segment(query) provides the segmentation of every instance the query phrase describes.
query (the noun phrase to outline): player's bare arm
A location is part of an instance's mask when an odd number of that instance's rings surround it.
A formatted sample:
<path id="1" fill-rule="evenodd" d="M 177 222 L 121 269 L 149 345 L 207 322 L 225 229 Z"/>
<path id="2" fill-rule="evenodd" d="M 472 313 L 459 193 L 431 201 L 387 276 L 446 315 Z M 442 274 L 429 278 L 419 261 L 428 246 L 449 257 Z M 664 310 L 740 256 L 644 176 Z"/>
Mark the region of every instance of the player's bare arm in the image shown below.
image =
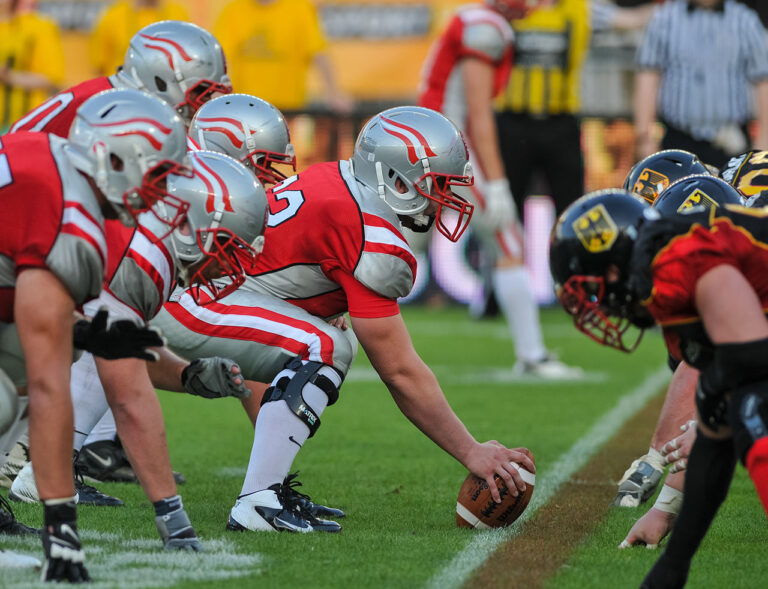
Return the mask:
<path id="1" fill-rule="evenodd" d="M 498 146 L 498 139 L 493 107 L 494 66 L 486 61 L 475 58 L 465 58 L 462 63 L 462 73 L 464 80 L 466 107 L 468 119 L 467 132 L 469 142 L 478 159 L 488 181 L 505 178 L 505 173 Z"/>
<path id="2" fill-rule="evenodd" d="M 414 349 L 402 317 L 398 314 L 390 317 L 371 319 L 352 317 L 352 327 L 373 366 L 389 390 L 404 415 L 439 446 L 488 483 L 496 501 L 500 500 L 493 478 L 496 473 L 503 478 L 514 494 L 525 489 L 525 484 L 516 469 L 510 465 L 510 461 L 520 463 L 532 473 L 536 470 L 529 457 L 521 452 L 508 449 L 495 441 L 478 443 L 451 409 L 433 373 L 423 362 Z"/>
<path id="3" fill-rule="evenodd" d="M 659 150 L 653 134 L 653 130 L 656 118 L 656 104 L 654 100 L 648 100 L 648 96 L 657 96 L 661 76 L 660 72 L 653 70 L 640 70 L 635 77 L 635 85 L 633 105 L 636 134 L 636 155 L 638 160 L 644 158 Z"/>
<path id="4" fill-rule="evenodd" d="M 74 309 L 73 299 L 63 284 L 48 269 L 31 268 L 21 271 L 17 278 L 14 314 L 22 347 L 25 351 L 30 405 L 30 436 L 35 442 L 31 449 L 31 459 L 39 466 L 37 476 L 39 494 L 42 499 L 72 497 L 74 493 L 71 465 L 71 443 L 73 427 L 73 415 L 69 392 L 70 370 L 72 359 L 72 321 Z"/>

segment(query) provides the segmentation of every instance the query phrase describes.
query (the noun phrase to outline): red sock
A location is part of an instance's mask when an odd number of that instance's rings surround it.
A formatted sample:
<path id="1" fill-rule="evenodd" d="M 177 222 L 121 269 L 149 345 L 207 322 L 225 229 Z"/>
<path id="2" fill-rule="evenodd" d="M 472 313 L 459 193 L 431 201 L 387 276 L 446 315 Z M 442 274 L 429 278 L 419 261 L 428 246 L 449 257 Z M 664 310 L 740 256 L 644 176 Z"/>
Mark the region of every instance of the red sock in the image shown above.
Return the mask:
<path id="1" fill-rule="evenodd" d="M 768 515 L 768 437 L 764 437 L 756 441 L 747 453 L 746 464 L 749 474 L 755 486 L 765 511 Z"/>

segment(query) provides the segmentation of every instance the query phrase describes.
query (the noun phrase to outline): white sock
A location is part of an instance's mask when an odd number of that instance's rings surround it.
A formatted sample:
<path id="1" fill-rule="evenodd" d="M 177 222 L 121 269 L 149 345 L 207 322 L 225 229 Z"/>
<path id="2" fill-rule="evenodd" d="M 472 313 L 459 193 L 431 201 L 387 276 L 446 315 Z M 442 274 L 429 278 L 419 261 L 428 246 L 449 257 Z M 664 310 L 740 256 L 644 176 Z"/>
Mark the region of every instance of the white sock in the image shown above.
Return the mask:
<path id="1" fill-rule="evenodd" d="M 537 304 L 533 297 L 526 268 L 522 266 L 495 268 L 492 275 L 494 291 L 498 303 L 505 317 L 513 339 L 517 358 L 523 361 L 538 361 L 546 355 L 539 319 L 539 312 Z"/>
<path id="2" fill-rule="evenodd" d="M 102 417 L 93 428 L 85 441 L 84 445 L 106 440 L 112 441 L 115 439 L 117 431 L 116 429 L 116 425 L 112 411 L 108 408 Z"/>
<path id="3" fill-rule="evenodd" d="M 103 388 L 100 381 L 93 356 L 88 353 L 83 353 L 82 357 L 72 365 L 70 387 L 74 413 L 74 425 L 75 431 L 73 448 L 79 451 L 85 443 L 90 433 L 108 410 L 108 406 Z"/>
<path id="4" fill-rule="evenodd" d="M 9 454 L 17 442 L 22 442 L 29 448 L 29 435 L 28 430 L 29 418 L 27 409 L 28 407 L 28 397 L 24 396 L 18 398 L 18 408 L 15 421 L 4 435 L 0 437 L 0 468 L 6 464 Z"/>
<path id="5" fill-rule="evenodd" d="M 253 448 L 240 496 L 262 490 L 276 483 L 280 483 L 285 479 L 298 452 L 309 436 L 309 427 L 292 412 L 284 400 L 274 402 L 269 402 L 261 407 L 255 426 Z M 319 417 L 327 406 L 328 396 L 317 386 L 307 383 L 301 393 L 305 401 Z M 331 380 L 338 388 L 341 384 L 341 378 L 335 370 L 327 366 L 322 366 L 318 372 Z M 272 383 L 273 385 L 283 377 L 292 378 L 295 374 L 294 370 L 285 369 L 276 376 Z"/>

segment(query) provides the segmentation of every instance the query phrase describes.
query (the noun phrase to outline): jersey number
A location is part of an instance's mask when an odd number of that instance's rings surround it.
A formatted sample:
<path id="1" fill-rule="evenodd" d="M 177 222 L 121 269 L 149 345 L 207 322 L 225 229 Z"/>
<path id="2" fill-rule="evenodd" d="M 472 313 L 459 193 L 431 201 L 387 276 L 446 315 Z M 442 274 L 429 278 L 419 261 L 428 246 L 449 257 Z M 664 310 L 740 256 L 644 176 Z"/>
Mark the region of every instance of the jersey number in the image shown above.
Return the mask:
<path id="1" fill-rule="evenodd" d="M 294 176 L 283 181 L 274 187 L 267 193 L 268 197 L 270 212 L 268 218 L 268 227 L 275 227 L 294 217 L 304 203 L 305 199 L 302 191 L 298 190 L 288 190 L 289 186 L 298 180 L 298 176 Z"/>
<path id="2" fill-rule="evenodd" d="M 55 96 L 36 108 L 14 124 L 11 128 L 9 132 L 15 132 L 30 124 L 30 126 L 23 130 L 32 131 L 39 131 L 43 128 L 72 102 L 74 96 L 72 92 L 66 92 Z"/>
<path id="3" fill-rule="evenodd" d="M 3 153 L 0 153 L 0 189 L 10 184 L 12 184 L 13 180 L 8 160 L 7 155 Z M 2 142 L 0 139 L 0 152 L 3 149 Z"/>

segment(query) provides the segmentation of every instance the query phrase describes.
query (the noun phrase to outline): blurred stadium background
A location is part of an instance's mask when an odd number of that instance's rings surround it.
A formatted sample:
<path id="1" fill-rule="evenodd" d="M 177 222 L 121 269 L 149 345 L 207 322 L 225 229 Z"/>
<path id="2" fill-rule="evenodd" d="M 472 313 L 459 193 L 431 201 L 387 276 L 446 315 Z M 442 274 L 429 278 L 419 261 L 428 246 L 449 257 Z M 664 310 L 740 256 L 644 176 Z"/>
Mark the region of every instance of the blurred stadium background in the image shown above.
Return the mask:
<path id="1" fill-rule="evenodd" d="M 310 70 L 309 91 L 310 99 L 306 107 L 296 111 L 284 111 L 291 119 L 291 130 L 300 168 L 316 162 L 350 157 L 356 132 L 367 118 L 386 107 L 415 102 L 421 66 L 431 43 L 455 8 L 467 0 L 316 0 L 328 44 L 327 52 L 340 87 L 356 101 L 354 111 L 344 114 L 333 112 L 322 102 L 321 81 L 317 71 Z M 631 122 L 631 101 L 634 53 L 643 32 L 600 31 L 592 34 L 590 51 L 582 71 L 582 141 L 586 191 L 621 185 L 633 161 L 634 140 Z M 431 247 L 429 259 L 419 260 L 422 266 L 429 266 L 410 298 L 441 301 L 448 297 L 466 303 L 481 296 L 482 282 L 475 271 L 477 265 L 472 238 L 469 234 L 457 246 Z M 101 12 L 112 3 L 99 0 L 41 0 L 36 10 L 55 19 L 61 30 L 65 65 L 64 88 L 96 75 L 89 52 L 89 35 Z M 531 199 L 522 212 L 527 230 L 527 261 L 538 300 L 544 305 L 553 301 L 547 262 L 547 240 L 554 215 L 547 199 Z M 175 0 L 187 9 L 193 22 L 212 31 L 221 9 L 228 3 L 206 0 Z M 645 3 L 650 0 L 616 0 L 616 5 L 627 6 Z M 546 186 L 542 183 L 536 191 L 546 195 Z"/>

